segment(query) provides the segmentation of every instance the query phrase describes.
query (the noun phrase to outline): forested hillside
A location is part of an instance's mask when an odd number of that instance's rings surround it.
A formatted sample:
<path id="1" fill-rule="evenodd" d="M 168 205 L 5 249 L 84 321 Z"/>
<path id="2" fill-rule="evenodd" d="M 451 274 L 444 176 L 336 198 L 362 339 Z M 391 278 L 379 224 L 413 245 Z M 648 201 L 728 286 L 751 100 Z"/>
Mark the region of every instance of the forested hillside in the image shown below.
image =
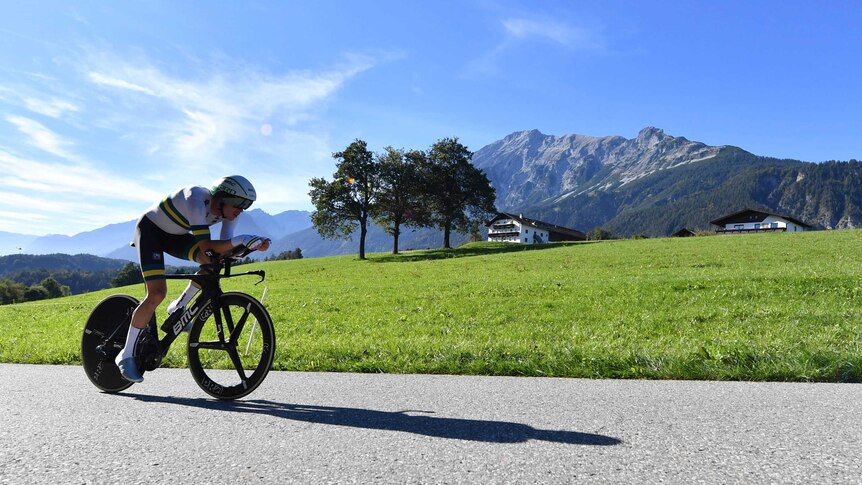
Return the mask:
<path id="1" fill-rule="evenodd" d="M 61 254 L 34 255 L 30 254 L 16 254 L 14 255 L 0 256 L 0 277 L 5 277 L 17 271 L 42 269 L 54 271 L 66 270 L 71 271 L 86 271 L 91 272 L 109 270 L 115 271 L 123 267 L 128 262 L 124 260 L 104 258 L 88 254 L 79 254 L 75 255 Z"/>
<path id="2" fill-rule="evenodd" d="M 73 255 L 58 254 L 42 255 L 19 255 L 0 256 L 0 304 L 44 299 L 99 290 L 110 287 L 112 280 L 127 261 L 109 259 L 85 254 Z"/>
<path id="3" fill-rule="evenodd" d="M 627 184 L 614 191 L 593 191 L 531 208 L 539 217 L 563 225 L 580 229 L 603 227 L 620 236 L 644 235 L 653 236 L 666 236 L 684 227 L 695 230 L 712 230 L 710 221 L 727 214 L 749 207 L 787 215 L 800 219 L 818 228 L 832 229 L 857 227 L 862 219 L 862 166 L 856 161 L 817 164 L 755 156 L 741 150 L 727 150 L 714 159 L 659 172 Z"/>

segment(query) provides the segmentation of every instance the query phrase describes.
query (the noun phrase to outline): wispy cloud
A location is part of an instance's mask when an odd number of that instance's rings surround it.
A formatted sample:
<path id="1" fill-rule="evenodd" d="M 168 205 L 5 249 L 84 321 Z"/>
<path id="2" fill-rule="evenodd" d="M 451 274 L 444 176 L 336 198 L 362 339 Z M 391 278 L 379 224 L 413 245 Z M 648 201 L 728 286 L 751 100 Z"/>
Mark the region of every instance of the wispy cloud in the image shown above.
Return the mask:
<path id="1" fill-rule="evenodd" d="M 516 48 L 532 41 L 544 41 L 570 51 L 593 52 L 600 52 L 605 50 L 603 37 L 598 29 L 579 27 L 559 20 L 549 19 L 538 19 L 522 17 L 509 17 L 499 21 L 501 36 L 499 41 L 490 49 L 474 60 L 468 65 L 466 70 L 469 75 L 496 73 L 508 54 Z"/>
<path id="2" fill-rule="evenodd" d="M 82 204 L 85 200 L 104 201 L 116 199 L 154 202 L 162 193 L 141 186 L 136 182 L 125 177 L 112 174 L 104 170 L 65 162 L 61 163 L 42 162 L 34 159 L 18 157 L 0 149 L 0 185 L 9 189 L 15 188 L 22 189 L 26 192 L 49 194 L 49 200 L 55 201 L 39 207 L 43 209 L 57 206 L 56 200 L 64 195 L 74 195 L 73 199 Z"/>
<path id="3" fill-rule="evenodd" d="M 54 98 L 46 101 L 42 99 L 28 97 L 23 99 L 24 104 L 26 108 L 35 113 L 54 118 L 61 118 L 67 112 L 76 112 L 81 110 L 76 104 L 71 102 Z"/>
<path id="4" fill-rule="evenodd" d="M 170 149 L 172 155 L 191 161 L 211 160 L 218 157 L 228 146 L 260 142 L 260 128 L 264 122 L 278 129 L 292 127 L 313 116 L 313 110 L 328 101 L 348 79 L 374 66 L 374 61 L 366 57 L 353 57 L 345 67 L 325 72 L 304 71 L 275 75 L 247 69 L 231 74 L 223 72 L 197 73 L 194 79 L 182 78 L 164 73 L 150 66 L 142 66 L 121 60 L 101 62 L 88 72 L 87 78 L 98 87 L 109 88 L 129 106 L 143 105 L 158 99 L 163 110 L 158 120 L 151 125 L 152 133 L 147 134 L 148 150 Z"/>
<path id="5" fill-rule="evenodd" d="M 120 89 L 138 92 L 154 96 L 157 94 L 145 87 L 132 82 L 107 76 L 101 73 L 95 72 L 90 72 L 88 75 L 89 79 L 95 84 L 119 88 Z"/>
<path id="6" fill-rule="evenodd" d="M 342 62 L 327 69 L 278 72 L 226 58 L 212 63 L 192 60 L 173 70 L 162 67 L 169 63 L 149 61 L 140 54 L 121 55 L 103 46 L 78 47 L 75 55 L 57 60 L 58 74 L 20 73 L 0 86 L 0 104 L 6 105 L 0 121 L 13 129 L 0 130 L 0 191 L 5 201 L 15 204 L 26 217 L 5 218 L 0 230 L 27 233 L 74 233 L 133 218 L 169 191 L 181 185 L 206 184 L 221 174 L 241 173 L 253 180 L 260 194 L 266 194 L 266 211 L 308 207 L 308 180 L 330 170 L 332 162 L 326 108 L 349 81 L 383 61 L 362 55 L 345 55 Z"/>
<path id="7" fill-rule="evenodd" d="M 19 116 L 7 116 L 5 120 L 16 126 L 20 132 L 28 137 L 28 144 L 41 150 L 62 158 L 71 158 L 63 147 L 70 145 L 70 143 L 37 121 L 27 118 Z"/>
<path id="8" fill-rule="evenodd" d="M 525 39 L 533 37 L 546 38 L 563 45 L 571 45 L 578 38 L 583 38 L 584 36 L 582 32 L 567 25 L 552 21 L 538 21 L 519 18 L 506 19 L 501 21 L 503 27 L 507 34 L 519 39 Z"/>
<path id="9" fill-rule="evenodd" d="M 0 195 L 6 204 L 19 208 L 16 213 L 22 216 L 9 219 L 0 215 L 2 230 L 24 233 L 36 233 L 57 232 L 58 228 L 67 228 L 73 233 L 111 223 L 132 219 L 148 205 L 159 199 L 164 194 L 141 186 L 139 182 L 107 171 L 64 161 L 60 163 L 53 163 L 15 156 L 4 150 L 0 150 Z"/>

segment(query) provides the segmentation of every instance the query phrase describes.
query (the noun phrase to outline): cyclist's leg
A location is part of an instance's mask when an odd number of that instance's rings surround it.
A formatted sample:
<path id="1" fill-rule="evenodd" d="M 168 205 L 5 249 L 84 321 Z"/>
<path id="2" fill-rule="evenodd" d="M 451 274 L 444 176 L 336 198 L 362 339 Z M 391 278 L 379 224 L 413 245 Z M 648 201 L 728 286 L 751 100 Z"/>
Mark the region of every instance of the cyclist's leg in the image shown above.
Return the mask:
<path id="1" fill-rule="evenodd" d="M 178 251 L 170 249 L 169 254 L 176 257 L 195 261 L 201 264 L 208 262 L 202 253 L 199 248 L 198 241 L 187 237 L 177 239 L 175 247 L 183 248 Z M 200 285 L 194 281 L 190 280 L 181 295 L 170 303 L 167 309 L 168 316 L 176 311 L 183 309 L 201 289 Z M 199 270 L 197 274 L 201 274 L 204 270 Z"/>
<path id="2" fill-rule="evenodd" d="M 170 315 L 178 310 L 182 310 L 200 290 L 200 286 L 193 281 L 190 280 L 186 288 L 181 295 L 170 303 L 167 309 L 167 314 Z"/>
<path id="3" fill-rule="evenodd" d="M 164 300 L 167 290 L 165 278 L 163 245 L 164 233 L 145 216 L 142 216 L 136 227 L 135 240 L 135 245 L 139 253 L 139 259 L 146 288 L 146 295 L 134 311 L 124 347 L 115 360 L 123 377 L 133 382 L 142 382 L 143 378 L 135 362 L 134 353 L 138 338 L 141 332 L 152 318 L 158 305 Z"/>

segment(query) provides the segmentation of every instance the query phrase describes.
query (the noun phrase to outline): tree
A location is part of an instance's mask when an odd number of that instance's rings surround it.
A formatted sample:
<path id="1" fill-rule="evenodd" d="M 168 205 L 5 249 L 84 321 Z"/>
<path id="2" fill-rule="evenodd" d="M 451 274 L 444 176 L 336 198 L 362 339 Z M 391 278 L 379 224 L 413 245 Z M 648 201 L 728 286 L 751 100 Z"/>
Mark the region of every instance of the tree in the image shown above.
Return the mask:
<path id="1" fill-rule="evenodd" d="M 24 293 L 24 301 L 35 301 L 47 299 L 50 297 L 48 290 L 43 287 L 38 285 L 35 285 L 28 288 Z"/>
<path id="2" fill-rule="evenodd" d="M 71 295 L 71 291 L 69 286 L 61 285 L 52 277 L 47 277 L 40 282 L 39 286 L 43 287 L 48 293 L 48 298 L 57 298 Z"/>
<path id="3" fill-rule="evenodd" d="M 24 294 L 27 289 L 26 286 L 9 279 L 0 280 L 0 304 L 10 304 L 24 301 Z"/>
<path id="4" fill-rule="evenodd" d="M 297 248 L 289 251 L 283 251 L 276 255 L 271 256 L 266 258 L 265 261 L 274 261 L 287 260 L 302 259 L 303 257 L 301 250 L 301 248 Z"/>
<path id="5" fill-rule="evenodd" d="M 115 277 L 111 281 L 112 287 L 119 287 L 143 283 L 143 276 L 137 264 L 129 262 L 124 267 L 120 269 Z"/>
<path id="6" fill-rule="evenodd" d="M 444 234 L 444 248 L 450 248 L 450 234 L 453 229 L 463 232 L 469 231 L 472 223 L 484 221 L 491 217 L 496 210 L 494 205 L 496 196 L 495 190 L 485 174 L 470 163 L 473 154 L 456 139 L 444 138 L 432 145 L 423 164 L 423 176 L 426 187 L 424 202 L 431 214 L 431 224 L 443 230 Z"/>
<path id="7" fill-rule="evenodd" d="M 591 241 L 604 240 L 609 240 L 614 239 L 613 234 L 608 230 L 602 227 L 598 227 L 593 229 L 587 233 L 587 240 Z"/>
<path id="8" fill-rule="evenodd" d="M 425 158 L 424 152 L 412 150 L 406 153 L 403 149 L 397 150 L 390 146 L 385 148 L 385 152 L 377 157 L 380 176 L 380 190 L 378 195 L 373 217 L 374 221 L 393 237 L 393 254 L 398 254 L 401 229 L 402 225 L 420 227 L 427 224 L 427 219 L 421 199 L 422 187 L 419 169 Z"/>
<path id="9" fill-rule="evenodd" d="M 356 139 L 342 152 L 333 153 L 333 158 L 338 159 L 334 180 L 328 181 L 323 178 L 313 178 L 309 183 L 311 190 L 309 194 L 315 209 L 311 218 L 314 226 L 322 237 L 350 239 L 358 224 L 360 232 L 359 259 L 365 259 L 365 244 L 369 216 L 371 215 L 379 188 L 379 168 L 372 153 L 368 150 L 366 142 Z"/>

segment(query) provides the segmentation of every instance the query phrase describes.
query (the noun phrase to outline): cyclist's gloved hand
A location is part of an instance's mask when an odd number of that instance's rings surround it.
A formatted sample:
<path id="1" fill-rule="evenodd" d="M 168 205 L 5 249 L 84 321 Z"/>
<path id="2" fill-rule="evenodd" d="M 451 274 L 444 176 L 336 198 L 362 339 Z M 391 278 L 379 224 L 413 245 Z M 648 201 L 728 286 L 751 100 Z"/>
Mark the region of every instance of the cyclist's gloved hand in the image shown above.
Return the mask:
<path id="1" fill-rule="evenodd" d="M 231 245 L 236 246 L 243 245 L 250 250 L 254 250 L 265 244 L 269 242 L 269 240 L 260 236 L 252 235 L 240 235 L 231 238 Z"/>

